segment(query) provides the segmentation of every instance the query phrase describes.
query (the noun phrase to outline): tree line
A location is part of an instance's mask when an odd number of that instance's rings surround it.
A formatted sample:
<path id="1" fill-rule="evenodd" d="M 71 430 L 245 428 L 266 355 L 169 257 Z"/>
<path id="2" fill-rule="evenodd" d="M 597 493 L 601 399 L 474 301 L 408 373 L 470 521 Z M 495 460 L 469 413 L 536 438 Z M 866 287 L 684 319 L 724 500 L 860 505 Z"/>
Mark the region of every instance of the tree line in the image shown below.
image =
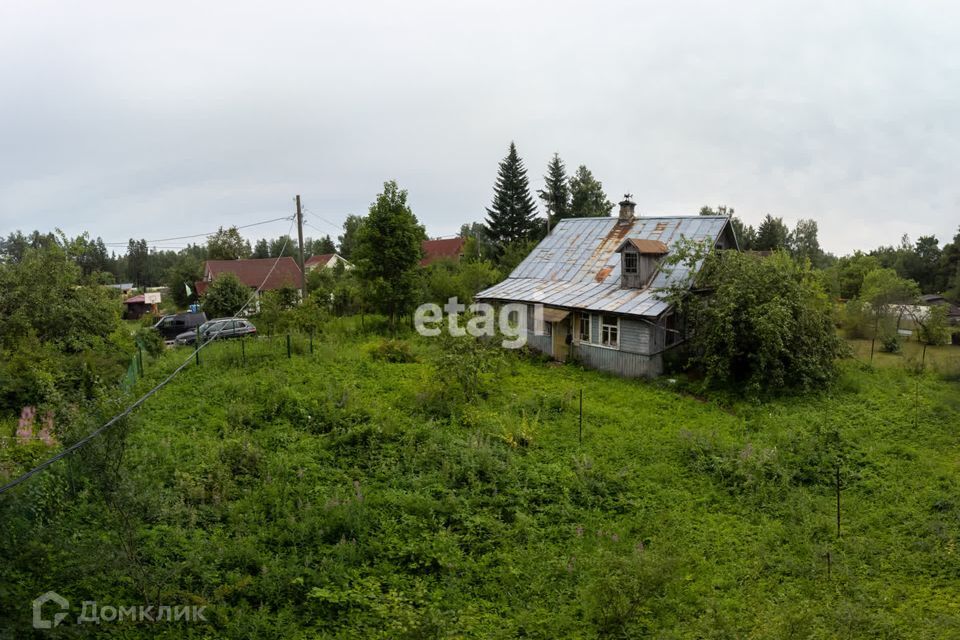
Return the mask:
<path id="1" fill-rule="evenodd" d="M 99 284 L 131 283 L 137 288 L 173 285 L 196 281 L 199 277 L 202 261 L 210 259 L 264 258 L 296 255 L 297 243 L 285 235 L 271 239 L 259 239 L 253 246 L 233 227 L 221 228 L 209 237 L 206 243 L 192 243 L 179 250 L 157 248 L 150 245 L 146 239 L 129 239 L 126 249 L 120 253 L 110 249 L 101 237 L 92 238 L 88 232 L 71 238 L 58 231 L 45 233 L 36 230 L 28 234 L 18 230 L 0 238 L 0 260 L 9 263 L 19 263 L 29 249 L 44 249 L 58 246 L 64 249 L 79 268 L 82 281 Z M 305 238 L 306 257 L 336 252 L 336 245 L 328 235 L 318 239 Z"/>

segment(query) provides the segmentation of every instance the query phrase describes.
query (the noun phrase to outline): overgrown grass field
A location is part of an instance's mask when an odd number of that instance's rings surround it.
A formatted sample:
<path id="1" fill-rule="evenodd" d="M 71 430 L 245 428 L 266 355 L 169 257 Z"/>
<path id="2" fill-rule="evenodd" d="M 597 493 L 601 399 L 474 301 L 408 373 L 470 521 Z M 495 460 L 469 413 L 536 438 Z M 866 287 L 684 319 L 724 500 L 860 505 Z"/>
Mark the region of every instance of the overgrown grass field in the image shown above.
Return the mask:
<path id="1" fill-rule="evenodd" d="M 907 340 L 900 343 L 900 353 L 886 353 L 881 350 L 881 342 L 879 339 L 874 346 L 873 366 L 880 367 L 897 367 L 909 370 L 917 370 L 921 364 L 935 373 L 960 381 L 960 347 L 953 345 L 945 345 L 927 346 L 924 354 L 924 344 L 915 340 Z M 852 339 L 847 341 L 850 346 L 854 358 L 863 363 L 870 363 L 871 341 L 867 339 Z"/>
<path id="2" fill-rule="evenodd" d="M 439 401 L 456 374 L 438 368 L 434 343 L 416 339 L 396 358 L 384 358 L 380 337 L 342 335 L 317 341 L 312 349 L 240 362 L 237 343 L 215 345 L 129 420 L 114 507 L 104 507 L 93 491 L 70 499 L 71 464 L 34 479 L 26 490 L 43 500 L 38 514 L 7 514 L 33 524 L 32 535 L 5 542 L 32 562 L 6 568 L 4 603 L 28 601 L 50 587 L 76 601 L 206 604 L 210 625 L 102 626 L 97 632 L 122 636 L 304 638 L 581 638 L 608 637 L 705 638 L 960 638 L 960 386 L 933 375 L 845 362 L 839 384 L 825 394 L 760 404 L 712 402 L 683 394 L 668 380 L 632 381 L 510 354 L 495 374 L 484 374 L 484 392 L 469 402 Z M 176 349 L 148 366 L 143 392 L 190 352 Z M 10 620 L 29 626 L 27 609 Z M 582 443 L 579 418 L 580 390 L 583 394 Z M 840 476 L 839 538 L 836 484 Z"/>

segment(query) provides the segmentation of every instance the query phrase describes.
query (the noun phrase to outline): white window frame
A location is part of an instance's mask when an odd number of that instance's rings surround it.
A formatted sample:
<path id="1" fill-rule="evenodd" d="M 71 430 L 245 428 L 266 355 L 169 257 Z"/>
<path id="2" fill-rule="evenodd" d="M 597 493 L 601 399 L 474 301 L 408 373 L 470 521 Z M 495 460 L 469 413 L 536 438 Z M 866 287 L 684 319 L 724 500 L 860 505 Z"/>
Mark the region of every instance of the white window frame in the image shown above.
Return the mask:
<path id="1" fill-rule="evenodd" d="M 619 350 L 620 346 L 619 340 L 620 332 L 620 317 L 615 315 L 605 314 L 600 314 L 600 346 L 606 348 Z M 616 335 L 615 341 L 610 341 L 611 328 Z M 610 324 L 605 321 L 609 318 L 614 318 L 617 324 Z"/>
<path id="2" fill-rule="evenodd" d="M 578 321 L 579 325 L 578 330 L 578 342 L 590 344 L 592 341 L 592 323 L 591 314 L 587 312 L 579 312 L 578 317 Z M 584 324 L 586 324 L 586 338 L 584 338 Z"/>

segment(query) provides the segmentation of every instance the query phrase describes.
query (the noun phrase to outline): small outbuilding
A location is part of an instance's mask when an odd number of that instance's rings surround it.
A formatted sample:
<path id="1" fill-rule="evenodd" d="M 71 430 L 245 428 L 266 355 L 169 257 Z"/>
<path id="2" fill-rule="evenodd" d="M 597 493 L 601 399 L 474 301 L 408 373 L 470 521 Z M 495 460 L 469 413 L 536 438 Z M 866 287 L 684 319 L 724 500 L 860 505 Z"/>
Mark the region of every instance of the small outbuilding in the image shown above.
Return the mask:
<path id="1" fill-rule="evenodd" d="M 161 294 L 158 292 L 151 292 L 133 296 L 123 301 L 125 308 L 123 315 L 123 319 L 134 320 L 138 319 L 147 314 L 157 315 L 157 306 L 161 301 Z"/>

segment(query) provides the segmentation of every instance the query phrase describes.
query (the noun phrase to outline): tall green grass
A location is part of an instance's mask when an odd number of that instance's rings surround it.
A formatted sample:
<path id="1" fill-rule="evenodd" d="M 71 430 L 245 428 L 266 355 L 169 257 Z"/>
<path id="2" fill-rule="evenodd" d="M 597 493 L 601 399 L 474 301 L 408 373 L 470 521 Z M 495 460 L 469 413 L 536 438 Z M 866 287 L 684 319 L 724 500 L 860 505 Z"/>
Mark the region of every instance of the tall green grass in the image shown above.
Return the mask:
<path id="1" fill-rule="evenodd" d="M 660 382 L 631 381 L 509 354 L 479 395 L 446 394 L 440 407 L 436 392 L 458 383 L 437 342 L 401 336 L 385 347 L 381 337 L 344 323 L 288 359 L 284 346 L 242 364 L 234 341 L 215 345 L 129 421 L 128 447 L 117 463 L 116 488 L 107 499 L 82 464 L 60 466 L 3 503 L 2 607 L 10 628 L 29 628 L 29 600 L 50 587 L 73 598 L 139 604 L 141 573 L 163 604 L 207 604 L 211 624 L 123 629 L 127 637 L 400 637 L 916 638 L 960 636 L 960 499 L 958 386 L 932 375 L 846 362 L 838 386 L 823 394 L 760 404 L 732 402 L 723 408 L 679 393 Z M 149 364 L 145 387 L 178 364 L 182 349 Z M 841 477 L 841 536 L 836 535 L 836 470 Z M 584 396 L 582 444 L 579 437 L 579 392 Z"/>

